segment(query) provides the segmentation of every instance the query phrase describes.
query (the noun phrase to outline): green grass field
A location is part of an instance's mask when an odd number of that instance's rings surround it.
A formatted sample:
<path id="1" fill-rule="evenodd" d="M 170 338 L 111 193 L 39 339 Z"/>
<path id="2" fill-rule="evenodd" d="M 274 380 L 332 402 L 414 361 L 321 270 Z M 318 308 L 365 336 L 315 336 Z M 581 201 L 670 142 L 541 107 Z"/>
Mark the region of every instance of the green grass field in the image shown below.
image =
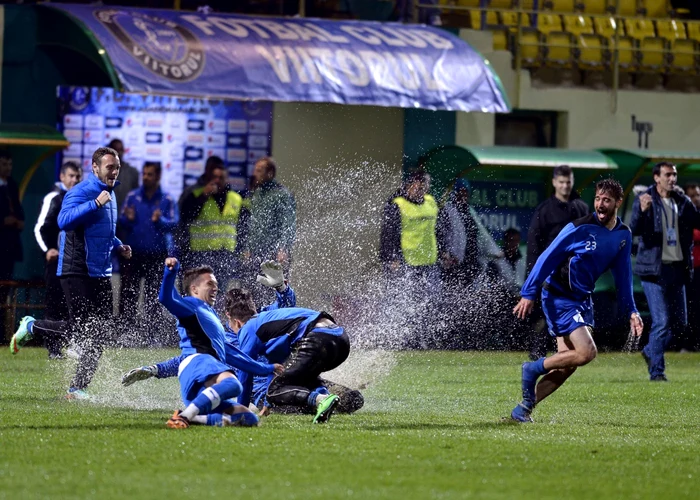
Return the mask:
<path id="1" fill-rule="evenodd" d="M 272 415 L 258 428 L 192 428 L 180 431 L 166 429 L 164 423 L 179 401 L 176 380 L 147 380 L 124 390 L 118 383 L 121 370 L 164 359 L 175 351 L 108 351 L 92 389 L 99 403 L 68 402 L 61 398 L 71 371 L 71 361 L 47 361 L 45 350 L 26 349 L 13 359 L 4 345 L 0 354 L 0 498 L 226 498 L 360 498 L 582 498 L 699 498 L 700 482 L 700 355 L 668 355 L 668 383 L 649 383 L 639 354 L 605 354 L 579 372 L 535 412 L 536 424 L 527 425 L 500 423 L 519 398 L 519 367 L 525 356 L 521 353 L 452 353 L 448 352 L 356 353 L 336 377 L 340 381 L 368 382 L 365 408 L 353 416 L 335 415 L 327 426 L 313 426 L 308 416 Z"/>

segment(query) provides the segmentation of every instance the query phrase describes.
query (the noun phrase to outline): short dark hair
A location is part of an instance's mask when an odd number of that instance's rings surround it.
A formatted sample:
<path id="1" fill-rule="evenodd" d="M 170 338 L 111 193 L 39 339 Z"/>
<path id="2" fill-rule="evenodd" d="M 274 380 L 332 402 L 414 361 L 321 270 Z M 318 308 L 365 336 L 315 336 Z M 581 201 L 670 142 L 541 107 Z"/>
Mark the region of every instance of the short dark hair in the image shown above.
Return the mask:
<path id="1" fill-rule="evenodd" d="M 211 179 L 213 171 L 217 169 L 226 169 L 224 161 L 221 157 L 215 156 L 211 156 L 206 160 L 205 166 L 204 177 L 207 182 Z"/>
<path id="2" fill-rule="evenodd" d="M 662 167 L 674 168 L 677 166 L 676 165 L 670 162 L 666 161 L 661 161 L 663 162 L 659 162 L 654 165 L 652 171 L 652 175 L 655 176 L 660 175 L 660 174 Z"/>
<path id="3" fill-rule="evenodd" d="M 506 229 L 504 233 L 504 239 L 509 237 L 516 236 L 521 236 L 521 231 L 515 228 L 511 227 L 507 229 Z"/>
<path id="4" fill-rule="evenodd" d="M 232 288 L 226 293 L 225 302 L 225 311 L 227 312 L 231 319 L 236 319 L 244 323 L 247 321 L 257 313 L 252 294 L 249 290 L 241 288 Z"/>
<path id="5" fill-rule="evenodd" d="M 266 167 L 267 173 L 272 173 L 272 178 L 274 179 L 276 177 L 277 169 L 276 161 L 271 157 L 264 157 L 259 159 L 256 163 L 260 162 L 264 162 Z"/>
<path id="6" fill-rule="evenodd" d="M 553 178 L 555 178 L 561 176 L 569 177 L 574 173 L 569 165 L 559 165 L 553 169 Z"/>
<path id="7" fill-rule="evenodd" d="M 621 185 L 617 180 L 611 178 L 607 178 L 601 180 L 596 183 L 595 188 L 596 194 L 598 191 L 607 193 L 612 196 L 616 200 L 622 200 L 624 191 Z"/>
<path id="8" fill-rule="evenodd" d="M 150 161 L 144 162 L 143 169 L 148 168 L 155 168 L 156 175 L 159 177 L 161 176 L 162 168 L 160 162 Z"/>
<path id="9" fill-rule="evenodd" d="M 92 164 L 101 165 L 101 161 L 103 157 L 107 155 L 111 155 L 115 156 L 115 158 L 119 160 L 118 154 L 116 150 L 110 147 L 100 147 L 93 153 L 92 158 Z"/>
<path id="10" fill-rule="evenodd" d="M 690 182 L 685 184 L 684 189 L 685 193 L 687 194 L 688 191 L 694 189 L 700 189 L 700 184 L 699 184 L 696 182 Z"/>
<path id="11" fill-rule="evenodd" d="M 0 159 L 7 160 L 12 160 L 12 157 L 9 151 L 9 150 L 4 149 L 0 149 Z"/>
<path id="12" fill-rule="evenodd" d="M 429 176 L 428 172 L 422 169 L 418 169 L 407 173 L 404 179 L 404 185 L 408 186 L 409 185 L 415 182 L 427 182 Z"/>
<path id="13" fill-rule="evenodd" d="M 62 166 L 59 173 L 63 174 L 69 169 L 73 170 L 77 172 L 81 172 L 81 168 L 76 162 L 70 161 L 66 161 Z"/>
<path id="14" fill-rule="evenodd" d="M 108 147 L 113 148 L 111 149 L 116 149 L 115 145 L 118 143 L 121 143 L 123 147 L 123 142 L 122 140 L 118 138 L 114 138 L 109 142 Z"/>
<path id="15" fill-rule="evenodd" d="M 188 269 L 184 271 L 183 282 L 183 293 L 189 295 L 191 285 L 199 279 L 199 277 L 205 274 L 213 274 L 213 269 L 209 266 L 202 266 L 194 268 Z"/>

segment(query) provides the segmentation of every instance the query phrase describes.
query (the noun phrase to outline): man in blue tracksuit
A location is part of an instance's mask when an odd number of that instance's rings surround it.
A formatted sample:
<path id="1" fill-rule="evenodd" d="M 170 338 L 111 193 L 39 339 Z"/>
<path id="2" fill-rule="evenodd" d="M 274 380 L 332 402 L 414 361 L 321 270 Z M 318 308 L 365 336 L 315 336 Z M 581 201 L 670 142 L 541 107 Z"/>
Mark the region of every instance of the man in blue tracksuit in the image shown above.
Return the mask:
<path id="1" fill-rule="evenodd" d="M 261 376 L 280 373 L 282 366 L 278 364 L 259 363 L 226 342 L 225 331 L 213 307 L 218 291 L 218 283 L 210 267 L 204 266 L 188 270 L 184 273 L 183 287 L 189 295 L 183 298 L 174 287 L 179 267 L 178 259 L 168 258 L 165 262 L 165 271 L 158 299 L 177 320 L 183 359 L 179 366 L 178 373 L 182 399 L 185 405 L 185 411 L 176 411 L 166 424 L 171 429 L 187 429 L 192 422 L 208 425 L 236 425 L 253 426 L 258 424 L 258 417 L 246 407 L 238 404 L 233 399 L 241 393 L 241 385 L 234 375 L 232 367 Z"/>
<path id="2" fill-rule="evenodd" d="M 597 351 L 592 335 L 593 319 L 592 296 L 597 279 L 610 268 L 618 291 L 619 309 L 629 315 L 631 328 L 635 335 L 641 336 L 643 325 L 634 303 L 632 282 L 631 259 L 632 234 L 616 215 L 624 197 L 621 185 L 612 178 L 597 182 L 594 204 L 595 212 L 566 225 L 537 261 L 521 290 L 521 299 L 514 309 L 514 314 L 522 320 L 531 312 L 540 287 L 543 309 L 550 333 L 557 341 L 557 354 L 522 364 L 522 383 L 523 401 L 512 410 L 511 419 L 521 422 L 531 422 L 531 413 L 536 405 L 562 385 L 577 368 L 590 362 L 596 357 Z"/>
<path id="3" fill-rule="evenodd" d="M 144 316 L 150 324 L 162 325 L 163 329 L 171 330 L 171 325 L 163 319 L 162 311 L 157 298 L 162 265 L 166 257 L 174 255 L 173 234 L 178 225 L 179 217 L 177 205 L 172 198 L 161 190 L 160 182 L 161 174 L 161 164 L 153 162 L 148 162 L 143 165 L 142 186 L 130 192 L 126 197 L 119 220 L 119 224 L 124 240 L 132 249 L 133 258 L 122 262 L 120 270 L 121 278 L 120 315 L 123 320 L 132 321 L 136 318 L 142 278 L 144 278 Z M 157 331 L 151 329 L 151 344 L 163 340 L 164 335 Z"/>
<path id="4" fill-rule="evenodd" d="M 675 165 L 663 161 L 653 166 L 653 176 L 655 183 L 635 199 L 630 227 L 634 236 L 640 237 L 634 273 L 640 276 L 651 314 L 652 322 L 648 343 L 641 352 L 647 364 L 650 381 L 666 381 L 664 353 L 674 335 L 679 335 L 686 326 L 687 320 L 685 286 L 693 279 L 693 228 L 700 228 L 700 216 L 692 202 L 685 194 L 676 192 L 677 172 Z"/>
<path id="5" fill-rule="evenodd" d="M 113 192 L 120 169 L 120 161 L 116 151 L 110 148 L 100 147 L 92 155 L 92 175 L 65 194 L 58 220 L 60 230 L 58 272 L 68 307 L 69 321 L 56 321 L 36 320 L 28 315 L 22 318 L 18 329 L 11 341 L 10 350 L 14 354 L 34 336 L 61 338 L 71 335 L 82 350 L 76 372 L 67 394 L 68 399 L 90 399 L 85 391 L 95 373 L 105 342 L 113 336 L 115 330 L 112 311 L 111 262 L 113 251 L 127 259 L 131 257 L 131 249 L 116 237 L 117 210 Z"/>

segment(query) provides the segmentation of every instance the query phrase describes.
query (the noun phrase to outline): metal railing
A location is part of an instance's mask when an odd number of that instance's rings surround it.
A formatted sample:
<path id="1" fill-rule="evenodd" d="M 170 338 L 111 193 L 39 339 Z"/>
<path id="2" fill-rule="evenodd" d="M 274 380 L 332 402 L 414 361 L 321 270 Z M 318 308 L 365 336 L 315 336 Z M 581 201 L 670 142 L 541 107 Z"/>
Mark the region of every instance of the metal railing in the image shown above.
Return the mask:
<path id="1" fill-rule="evenodd" d="M 480 30 L 488 30 L 499 26 L 486 25 L 487 12 L 502 13 L 515 13 L 517 17 L 517 25 L 504 25 L 499 27 L 507 28 L 512 41 L 511 50 L 514 55 L 516 86 L 515 107 L 519 107 L 521 90 L 521 75 L 523 67 L 523 48 L 536 46 L 543 52 L 548 48 L 569 48 L 572 54 L 579 48 L 580 35 L 588 35 L 589 33 L 571 34 L 571 44 L 551 44 L 541 40 L 537 42 L 523 40 L 523 30 L 537 30 L 539 15 L 569 16 L 583 16 L 589 19 L 607 19 L 613 22 L 615 27 L 612 39 L 612 48 L 608 45 L 600 48 L 610 54 L 611 60 L 610 67 L 612 71 L 611 112 L 616 113 L 620 78 L 620 53 L 632 51 L 634 56 L 642 58 L 643 54 L 660 53 L 665 64 L 660 67 L 658 73 L 663 74 L 669 69 L 673 55 L 669 45 L 672 40 L 661 37 L 653 36 L 665 40 L 666 45 L 663 49 L 645 48 L 642 52 L 637 48 L 620 48 L 620 39 L 624 35 L 622 27 L 624 22 L 642 18 L 654 23 L 658 21 L 666 21 L 670 18 L 647 18 L 640 16 L 623 16 L 615 14 L 592 14 L 581 12 L 568 12 L 539 9 L 526 9 L 520 6 L 511 8 L 476 7 L 447 4 L 426 4 L 418 0 L 414 0 L 414 7 L 413 11 L 414 21 L 418 21 L 420 9 L 440 10 L 442 13 L 459 12 L 467 13 L 475 11 L 480 13 Z M 696 44 L 692 51 L 683 51 L 684 55 L 692 55 L 696 63 L 693 68 L 697 71 L 697 63 L 700 59 L 700 52 L 697 41 L 691 40 Z M 531 22 L 529 26 L 523 26 L 523 16 L 530 16 Z M 673 19 L 682 24 L 687 33 L 688 22 L 680 19 Z M 617 0 L 615 12 L 620 12 L 620 0 Z M 601 40 L 609 40 L 608 36 L 598 35 Z M 567 34 L 566 29 L 562 22 L 562 32 Z M 638 38 L 626 36 L 640 42 Z M 646 68 L 642 64 L 639 69 Z M 595 29 L 592 34 L 597 35 Z"/>
<path id="2" fill-rule="evenodd" d="M 36 311 L 43 311 L 46 307 L 43 302 L 45 285 L 44 281 L 30 281 L 0 280 L 0 319 L 3 323 L 4 334 L 5 338 L 0 338 L 0 343 L 8 342 L 17 324 L 18 311 L 24 316 Z"/>

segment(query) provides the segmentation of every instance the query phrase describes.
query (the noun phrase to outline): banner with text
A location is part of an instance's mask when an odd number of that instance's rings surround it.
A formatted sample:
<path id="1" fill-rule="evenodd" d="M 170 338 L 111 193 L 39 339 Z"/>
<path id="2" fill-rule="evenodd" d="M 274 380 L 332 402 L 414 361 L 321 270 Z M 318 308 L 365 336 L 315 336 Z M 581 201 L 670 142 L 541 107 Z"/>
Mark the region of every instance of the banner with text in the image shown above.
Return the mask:
<path id="1" fill-rule="evenodd" d="M 483 224 L 489 231 L 495 240 L 502 240 L 504 232 L 511 227 L 521 232 L 521 238 L 522 242 L 527 242 L 527 234 L 532 217 L 536 208 L 544 199 L 544 191 L 542 186 L 538 184 L 518 183 L 491 181 L 470 181 L 472 190 L 470 202 L 478 214 Z"/>
<path id="2" fill-rule="evenodd" d="M 67 12 L 82 22 L 104 47 L 125 89 L 129 91 L 276 101 L 303 101 L 486 112 L 509 112 L 509 105 L 498 79 L 487 62 L 466 42 L 444 30 L 421 25 L 291 18 L 260 18 L 228 14 L 203 14 L 190 12 L 147 9 L 123 10 L 101 6 L 64 5 L 51 4 L 50 8 Z"/>
<path id="3" fill-rule="evenodd" d="M 272 102 L 247 102 L 122 93 L 110 88 L 58 87 L 59 128 L 71 144 L 63 153 L 63 161 L 74 161 L 82 166 L 85 171 L 90 171 L 92 154 L 98 147 L 107 145 L 112 139 L 120 139 L 125 146 L 124 160 L 141 171 L 144 162 L 159 162 L 162 170 L 161 185 L 164 191 L 177 198 L 185 186 L 192 184 L 203 173 L 207 157 L 219 155 L 226 163 L 232 188 L 239 191 L 247 189 L 247 181 L 255 161 L 271 153 Z"/>

